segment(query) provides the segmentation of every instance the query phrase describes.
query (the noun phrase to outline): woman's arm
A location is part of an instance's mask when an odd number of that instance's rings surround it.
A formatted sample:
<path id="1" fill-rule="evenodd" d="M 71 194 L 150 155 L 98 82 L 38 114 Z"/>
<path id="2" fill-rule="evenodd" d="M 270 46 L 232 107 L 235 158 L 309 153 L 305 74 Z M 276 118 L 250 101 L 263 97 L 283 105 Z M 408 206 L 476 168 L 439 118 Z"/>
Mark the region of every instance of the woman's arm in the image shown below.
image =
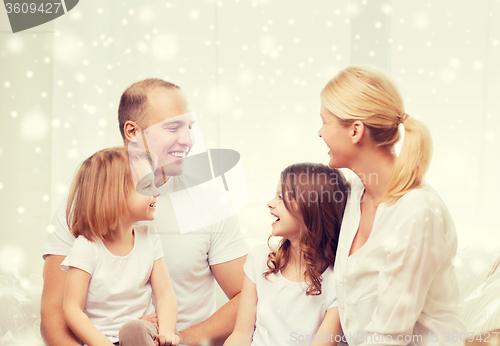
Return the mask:
<path id="1" fill-rule="evenodd" d="M 175 293 L 171 283 L 167 268 L 163 257 L 162 257 L 154 261 L 151 277 L 151 283 L 155 295 L 157 306 L 157 314 L 159 329 L 159 333 L 157 341 L 160 345 L 179 345 L 179 336 L 175 335 L 175 329 L 177 321 L 177 301 Z"/>
<path id="2" fill-rule="evenodd" d="M 229 337 L 224 344 L 224 346 L 249 346 L 252 341 L 256 318 L 256 311 L 258 299 L 256 289 L 256 285 L 245 275 L 238 309 L 235 327 L 233 332 Z"/>
<path id="3" fill-rule="evenodd" d="M 335 340 L 339 340 L 342 335 L 342 331 L 339 317 L 338 308 L 334 307 L 327 310 L 325 317 L 316 334 L 314 341 L 310 346 L 335 346 L 339 343 Z"/>
<path id="4" fill-rule="evenodd" d="M 110 342 L 108 338 L 98 331 L 83 311 L 91 275 L 84 271 L 71 266 L 68 271 L 65 290 L 64 294 L 63 311 L 66 322 L 69 327 L 77 337 L 89 346 L 113 346 L 113 343 Z"/>

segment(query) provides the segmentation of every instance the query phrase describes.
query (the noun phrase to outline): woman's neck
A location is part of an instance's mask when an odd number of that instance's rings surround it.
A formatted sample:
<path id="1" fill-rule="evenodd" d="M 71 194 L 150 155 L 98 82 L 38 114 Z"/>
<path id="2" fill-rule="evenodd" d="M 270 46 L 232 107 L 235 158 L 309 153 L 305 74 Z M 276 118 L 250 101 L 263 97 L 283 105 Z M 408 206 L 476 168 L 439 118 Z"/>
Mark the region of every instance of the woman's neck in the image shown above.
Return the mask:
<path id="1" fill-rule="evenodd" d="M 365 188 L 365 198 L 371 198 L 377 205 L 382 198 L 392 175 L 395 158 L 395 154 L 387 150 L 382 150 L 379 148 L 374 148 L 371 150 L 364 150 L 357 158 L 351 169 L 356 173 L 361 180 Z"/>

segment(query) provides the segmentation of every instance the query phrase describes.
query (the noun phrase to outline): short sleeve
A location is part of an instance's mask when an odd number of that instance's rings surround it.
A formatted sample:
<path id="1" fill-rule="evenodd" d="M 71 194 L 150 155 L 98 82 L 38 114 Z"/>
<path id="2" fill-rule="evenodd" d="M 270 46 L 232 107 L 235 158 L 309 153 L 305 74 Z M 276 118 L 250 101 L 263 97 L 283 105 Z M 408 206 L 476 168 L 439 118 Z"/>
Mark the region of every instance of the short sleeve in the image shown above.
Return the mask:
<path id="1" fill-rule="evenodd" d="M 245 238 L 242 233 L 239 219 L 237 214 L 234 214 L 208 227 L 208 230 L 210 238 L 210 246 L 208 256 L 208 260 L 210 266 L 230 261 L 242 257 L 248 253 L 248 246 Z"/>
<path id="2" fill-rule="evenodd" d="M 329 309 L 338 307 L 338 304 L 336 296 L 328 307 L 327 310 L 329 310 Z"/>
<path id="3" fill-rule="evenodd" d="M 335 278 L 333 268 L 330 267 L 323 273 L 322 278 L 322 290 L 328 300 L 327 302 L 329 304 L 326 310 L 333 308 L 338 307 L 338 304 L 335 283 Z"/>
<path id="4" fill-rule="evenodd" d="M 245 273 L 250 280 L 254 283 L 256 283 L 255 270 L 254 256 L 253 252 L 250 252 L 247 256 L 246 261 L 243 268 Z"/>
<path id="5" fill-rule="evenodd" d="M 57 208 L 50 225 L 50 231 L 47 242 L 44 252 L 43 256 L 44 260 L 48 255 L 59 255 L 66 256 L 69 254 L 75 240 L 75 238 L 70 232 L 66 220 L 66 211 L 67 199 L 64 199 Z"/>
<path id="6" fill-rule="evenodd" d="M 159 236 L 155 227 L 151 226 L 149 226 L 148 230 L 149 236 L 151 240 L 153 248 L 154 259 L 155 261 L 160 258 L 164 257 L 164 253 L 161 241 Z"/>
<path id="7" fill-rule="evenodd" d="M 89 241 L 83 236 L 79 236 L 75 241 L 73 247 L 68 255 L 61 264 L 61 269 L 65 271 L 69 271 L 69 267 L 74 267 L 82 270 L 92 275 L 96 267 L 97 261 L 97 252 L 96 250 L 97 244 Z"/>

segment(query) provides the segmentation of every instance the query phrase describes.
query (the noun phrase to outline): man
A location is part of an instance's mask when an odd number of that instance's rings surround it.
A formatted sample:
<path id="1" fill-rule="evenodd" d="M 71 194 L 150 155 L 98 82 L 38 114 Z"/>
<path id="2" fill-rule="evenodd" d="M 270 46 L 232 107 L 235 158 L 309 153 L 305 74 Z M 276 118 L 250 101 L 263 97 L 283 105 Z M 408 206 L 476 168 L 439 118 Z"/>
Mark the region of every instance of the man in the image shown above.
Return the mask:
<path id="1" fill-rule="evenodd" d="M 155 174 L 155 183 L 162 192 L 158 204 L 157 218 L 153 223 L 161 238 L 167 264 L 178 301 L 179 311 L 177 327 L 180 331 L 181 343 L 191 345 L 221 345 L 233 330 L 244 273 L 243 266 L 248 250 L 236 216 L 220 217 L 214 222 L 203 222 L 205 227 L 194 232 L 184 233 L 177 222 L 173 203 L 167 191 L 178 191 L 194 185 L 183 174 L 183 161 L 193 146 L 191 127 L 195 116 L 190 113 L 186 98 L 178 86 L 158 79 L 149 79 L 133 84 L 122 95 L 119 108 L 119 125 L 125 146 L 134 146 L 142 143 L 158 157 L 158 168 Z M 65 218 L 65 202 L 59 208 L 53 220 L 55 232 L 50 235 L 45 253 L 44 280 L 41 309 L 42 315 L 41 331 L 46 343 L 51 346 L 79 345 L 79 342 L 66 325 L 62 312 L 62 307 L 66 273 L 60 269 L 60 265 L 69 252 L 74 238 L 68 231 Z M 216 312 L 215 308 L 214 278 L 230 300 Z M 207 204 L 214 209 L 209 214 L 217 215 L 218 200 Z M 143 318 L 156 322 L 155 314 Z"/>

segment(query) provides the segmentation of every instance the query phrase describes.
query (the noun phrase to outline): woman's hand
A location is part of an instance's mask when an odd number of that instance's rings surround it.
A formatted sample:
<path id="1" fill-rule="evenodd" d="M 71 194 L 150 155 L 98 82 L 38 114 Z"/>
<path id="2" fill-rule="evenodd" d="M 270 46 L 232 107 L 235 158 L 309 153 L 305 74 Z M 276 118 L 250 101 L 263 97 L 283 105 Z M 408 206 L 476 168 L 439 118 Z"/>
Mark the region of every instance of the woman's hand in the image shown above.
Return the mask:
<path id="1" fill-rule="evenodd" d="M 166 333 L 164 334 L 160 334 L 156 336 L 155 341 L 154 341 L 156 346 L 178 346 L 180 342 L 180 340 L 179 336 L 174 333 Z"/>

